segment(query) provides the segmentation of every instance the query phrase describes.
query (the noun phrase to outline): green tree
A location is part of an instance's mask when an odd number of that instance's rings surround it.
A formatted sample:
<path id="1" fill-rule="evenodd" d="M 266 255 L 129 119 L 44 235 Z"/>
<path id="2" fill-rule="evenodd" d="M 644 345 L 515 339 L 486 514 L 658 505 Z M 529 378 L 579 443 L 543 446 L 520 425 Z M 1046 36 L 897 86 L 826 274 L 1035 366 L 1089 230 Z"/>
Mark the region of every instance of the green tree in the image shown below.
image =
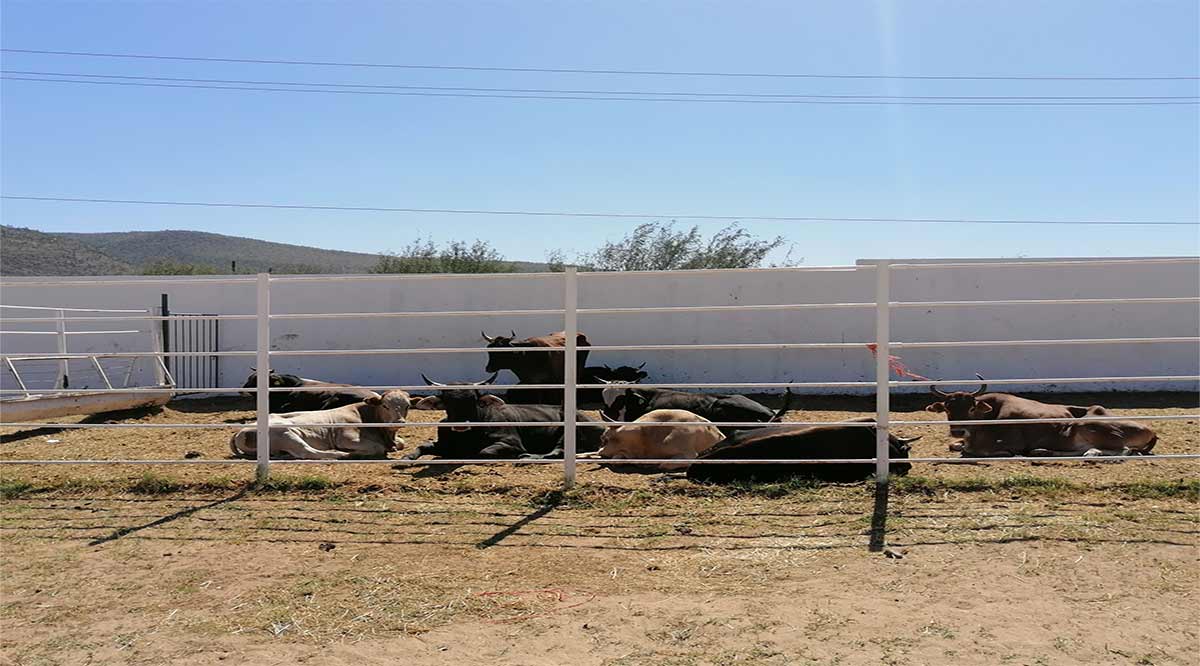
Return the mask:
<path id="1" fill-rule="evenodd" d="M 417 240 L 411 243 L 399 253 L 382 254 L 371 273 L 509 273 L 518 271 L 516 266 L 507 260 L 486 241 L 477 240 L 470 244 L 460 241 L 450 242 L 440 247 L 430 239 Z"/>
<path id="2" fill-rule="evenodd" d="M 585 270 L 608 271 L 632 271 L 730 268 L 752 268 L 761 266 L 767 255 L 785 244 L 784 238 L 780 236 L 768 239 L 759 239 L 735 223 L 727 226 L 706 239 L 697 225 L 685 230 L 676 228 L 674 223 L 653 222 L 639 225 L 621 240 L 607 243 L 593 252 L 579 256 L 577 262 Z M 789 253 L 784 262 L 791 261 Z M 557 263 L 563 263 L 559 254 Z"/>

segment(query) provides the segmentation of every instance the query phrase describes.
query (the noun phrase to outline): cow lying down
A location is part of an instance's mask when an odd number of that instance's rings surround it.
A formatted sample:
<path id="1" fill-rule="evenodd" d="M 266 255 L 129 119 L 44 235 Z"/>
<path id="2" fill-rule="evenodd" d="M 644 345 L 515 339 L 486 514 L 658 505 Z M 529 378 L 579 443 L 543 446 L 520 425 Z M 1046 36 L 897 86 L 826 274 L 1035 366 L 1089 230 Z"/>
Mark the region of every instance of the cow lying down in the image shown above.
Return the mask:
<path id="1" fill-rule="evenodd" d="M 357 403 L 371 397 L 378 397 L 379 393 L 345 384 L 340 384 L 305 378 L 289 374 L 279 374 L 272 370 L 269 374 L 269 388 L 316 388 L 317 390 L 274 391 L 269 393 L 269 410 L 271 414 L 289 412 L 325 410 Z M 257 371 L 253 371 L 241 388 L 254 389 L 257 385 Z M 253 396 L 253 392 L 245 392 L 244 396 L 249 397 Z"/>
<path id="2" fill-rule="evenodd" d="M 926 407 L 929 412 L 947 414 L 951 436 L 961 440 L 950 445 L 950 449 L 966 457 L 1040 456 L 1060 457 L 1149 454 L 1158 440 L 1153 430 L 1135 421 L 1117 420 L 1113 421 L 980 425 L 962 424 L 957 422 L 968 421 L 1033 419 L 1065 419 L 1112 416 L 1108 410 L 1098 405 L 1089 407 L 1049 404 L 1006 393 L 988 393 L 984 383 L 977 391 L 945 393 L 932 386 L 931 391 L 939 400 Z"/>
<path id="3" fill-rule="evenodd" d="M 641 459 L 668 459 L 693 460 L 702 452 L 723 439 L 721 432 L 706 419 L 684 410 L 672 409 L 658 409 L 641 416 L 632 424 L 610 426 L 601 436 L 600 449 L 596 452 L 579 456 L 585 459 L 622 460 Z M 627 464 L 611 463 L 602 465 L 616 473 L 654 473 L 687 469 L 689 462 L 654 464 Z M 679 423 L 673 426 L 649 425 L 645 423 Z"/>
<path id="4" fill-rule="evenodd" d="M 288 425 L 288 428 L 272 428 L 270 434 L 270 457 L 275 458 L 314 459 L 332 460 L 352 457 L 385 457 L 388 452 L 397 449 L 396 436 L 398 429 L 382 427 L 346 427 L 333 424 L 390 423 L 404 423 L 410 406 L 409 396 L 405 391 L 393 390 L 376 397 L 369 397 L 363 402 L 325 410 L 294 412 L 270 415 L 271 425 Z M 252 424 L 233 435 L 229 444 L 236 457 L 255 457 L 257 448 L 257 431 Z"/>
<path id="5" fill-rule="evenodd" d="M 743 459 L 820 459 L 825 458 L 864 459 L 869 461 L 846 463 L 694 464 L 689 467 L 686 477 L 697 482 L 726 483 L 741 480 L 774 481 L 790 478 L 807 478 L 837 482 L 859 481 L 874 475 L 875 464 L 869 460 L 875 457 L 876 428 L 839 425 L 809 427 L 808 426 L 782 426 L 740 431 L 698 456 L 698 460 Z M 889 457 L 894 460 L 907 459 L 911 443 L 920 437 L 901 438 L 891 434 L 889 438 Z M 892 462 L 890 468 L 893 473 L 903 475 L 908 473 L 912 465 L 905 462 Z M 860 422 L 873 422 L 872 418 L 864 418 Z"/>
<path id="6" fill-rule="evenodd" d="M 415 460 L 426 454 L 449 458 L 562 458 L 564 446 L 564 427 L 554 424 L 563 422 L 564 409 L 557 405 L 510 405 L 500 397 L 480 391 L 496 381 L 498 373 L 493 373 L 489 378 L 479 382 L 451 384 L 434 381 L 423 375 L 426 384 L 439 388 L 438 395 L 421 398 L 413 405 L 418 410 L 445 410 L 446 416 L 443 422 L 457 424 L 439 428 L 436 442 L 419 445 L 405 455 L 404 459 Z M 595 451 L 598 446 L 602 428 L 591 416 L 576 410 L 577 452 Z M 541 423 L 546 425 L 485 427 L 489 423 L 502 423 L 506 422 Z"/>

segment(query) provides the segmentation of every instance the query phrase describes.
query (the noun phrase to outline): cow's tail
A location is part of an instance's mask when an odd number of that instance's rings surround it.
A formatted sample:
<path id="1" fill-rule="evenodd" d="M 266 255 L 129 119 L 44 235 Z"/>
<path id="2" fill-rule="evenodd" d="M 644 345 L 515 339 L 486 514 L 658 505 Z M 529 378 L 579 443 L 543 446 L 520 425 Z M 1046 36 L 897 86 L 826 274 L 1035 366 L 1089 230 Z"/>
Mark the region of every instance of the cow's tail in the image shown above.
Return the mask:
<path id="1" fill-rule="evenodd" d="M 781 422 L 783 417 L 791 408 L 795 395 L 790 386 L 785 388 L 785 395 L 784 402 L 780 409 L 779 408 L 768 422 L 771 423 Z"/>

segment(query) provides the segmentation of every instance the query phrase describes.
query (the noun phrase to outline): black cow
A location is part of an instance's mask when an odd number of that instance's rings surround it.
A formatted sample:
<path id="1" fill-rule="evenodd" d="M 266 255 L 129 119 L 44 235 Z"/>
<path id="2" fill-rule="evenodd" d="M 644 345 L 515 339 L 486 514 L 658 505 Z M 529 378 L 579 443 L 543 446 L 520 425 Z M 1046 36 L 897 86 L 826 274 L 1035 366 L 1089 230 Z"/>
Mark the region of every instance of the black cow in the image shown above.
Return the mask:
<path id="1" fill-rule="evenodd" d="M 522 384 L 562 384 L 564 379 L 564 355 L 560 352 L 530 351 L 489 351 L 486 372 L 493 373 L 506 369 L 511 370 Z M 515 331 L 509 336 L 490 336 L 480 331 L 489 349 L 562 348 L 566 346 L 565 331 L 517 341 Z M 563 391 L 555 389 L 531 389 L 511 392 L 511 398 L 526 404 L 562 404 Z M 585 334 L 579 332 L 576 337 L 577 353 L 577 368 L 583 368 L 589 353 L 587 349 L 590 344 Z"/>
<path id="2" fill-rule="evenodd" d="M 309 379 L 289 374 L 278 374 L 271 370 L 268 383 L 271 388 L 296 387 L 328 387 L 318 390 L 274 391 L 269 393 L 269 413 L 275 413 L 326 410 L 362 402 L 368 398 L 380 398 L 379 393 L 366 389 L 357 388 L 347 384 L 338 384 Z M 242 388 L 253 389 L 257 387 L 257 372 L 252 372 Z M 249 396 L 254 393 L 244 393 Z"/>
<path id="3" fill-rule="evenodd" d="M 784 425 L 738 432 L 699 455 L 697 460 L 732 459 L 793 459 L 808 460 L 825 458 L 870 459 L 875 457 L 876 428 L 839 425 L 809 427 Z M 688 469 L 687 477 L 696 482 L 726 483 L 741 480 L 772 481 L 800 477 L 836 482 L 858 481 L 873 476 L 875 469 L 875 462 L 857 463 L 775 464 L 694 464 Z M 911 442 L 920 437 L 902 438 L 889 434 L 889 458 L 907 460 Z M 895 474 L 906 475 L 912 466 L 906 462 L 891 462 L 890 469 Z M 856 419 L 870 423 L 875 419 Z"/>
<path id="4" fill-rule="evenodd" d="M 764 423 L 777 420 L 789 409 L 794 394 L 788 388 L 783 408 L 775 411 L 742 395 L 720 395 L 657 389 L 636 389 L 621 385 L 603 389 L 604 415 L 613 421 L 632 421 L 649 412 L 659 409 L 677 409 L 689 411 L 714 422 L 751 422 Z M 719 427 L 727 437 L 737 429 L 730 427 Z"/>
<path id="5" fill-rule="evenodd" d="M 608 384 L 612 383 L 629 384 L 639 383 L 649 375 L 643 370 L 645 362 L 636 367 L 628 366 L 619 366 L 615 368 L 606 365 L 585 367 L 580 371 L 577 384 Z M 602 389 L 579 389 L 577 399 L 581 402 L 602 402 Z"/>
<path id="6" fill-rule="evenodd" d="M 444 410 L 447 416 L 444 422 L 459 422 L 463 424 L 438 429 L 437 442 L 420 445 L 402 458 L 412 460 L 428 454 L 449 458 L 546 458 L 563 457 L 563 427 L 558 425 L 528 426 L 473 427 L 470 423 L 507 422 L 562 422 L 563 408 L 555 405 L 509 405 L 497 396 L 481 393 L 479 387 L 492 384 L 499 373 L 495 373 L 483 382 L 460 384 L 445 384 L 422 377 L 428 385 L 442 388 L 439 395 L 422 398 L 413 405 L 413 409 Z M 582 452 L 597 451 L 605 428 L 593 418 L 581 412 L 576 413 L 578 423 L 598 423 L 594 427 L 581 426 L 577 428 L 577 451 Z"/>

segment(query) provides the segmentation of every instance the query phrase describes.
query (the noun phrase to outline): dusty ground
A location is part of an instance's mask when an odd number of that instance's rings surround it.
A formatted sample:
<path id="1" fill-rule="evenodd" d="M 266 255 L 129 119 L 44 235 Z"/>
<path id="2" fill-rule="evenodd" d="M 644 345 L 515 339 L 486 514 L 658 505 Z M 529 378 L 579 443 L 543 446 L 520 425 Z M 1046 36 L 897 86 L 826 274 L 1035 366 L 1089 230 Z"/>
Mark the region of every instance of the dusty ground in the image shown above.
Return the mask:
<path id="1" fill-rule="evenodd" d="M 558 469 L 471 468 L 448 471 L 393 469 L 388 465 L 282 468 L 270 489 L 245 490 L 248 467 L 0 467 L 0 663 L 511 664 L 1200 664 L 1200 487 L 1195 463 L 1159 461 L 1112 464 L 921 466 L 893 486 L 885 514 L 869 483 L 838 486 L 799 484 L 715 488 L 583 468 L 578 489 L 560 493 Z M 182 457 L 189 450 L 214 460 L 227 456 L 227 431 L 114 430 L 4 433 L 0 458 Z M 158 413 L 133 416 L 144 422 L 218 422 L 249 417 L 244 401 L 178 402 Z M 1102 402 L 1122 413 L 1196 413 L 1195 395 L 1068 396 L 1069 402 Z M 791 420 L 834 420 L 870 411 L 867 400 L 808 399 Z M 1195 422 L 1157 422 L 1161 452 L 1197 451 L 1200 439 Z M 945 425 L 925 429 L 915 455 L 948 455 Z M 926 418 L 918 403 L 900 403 L 894 418 Z M 430 427 L 408 433 L 409 445 L 433 435 Z M 436 421 L 441 414 L 414 412 L 413 417 Z M 900 560 L 878 551 L 885 543 Z"/>

